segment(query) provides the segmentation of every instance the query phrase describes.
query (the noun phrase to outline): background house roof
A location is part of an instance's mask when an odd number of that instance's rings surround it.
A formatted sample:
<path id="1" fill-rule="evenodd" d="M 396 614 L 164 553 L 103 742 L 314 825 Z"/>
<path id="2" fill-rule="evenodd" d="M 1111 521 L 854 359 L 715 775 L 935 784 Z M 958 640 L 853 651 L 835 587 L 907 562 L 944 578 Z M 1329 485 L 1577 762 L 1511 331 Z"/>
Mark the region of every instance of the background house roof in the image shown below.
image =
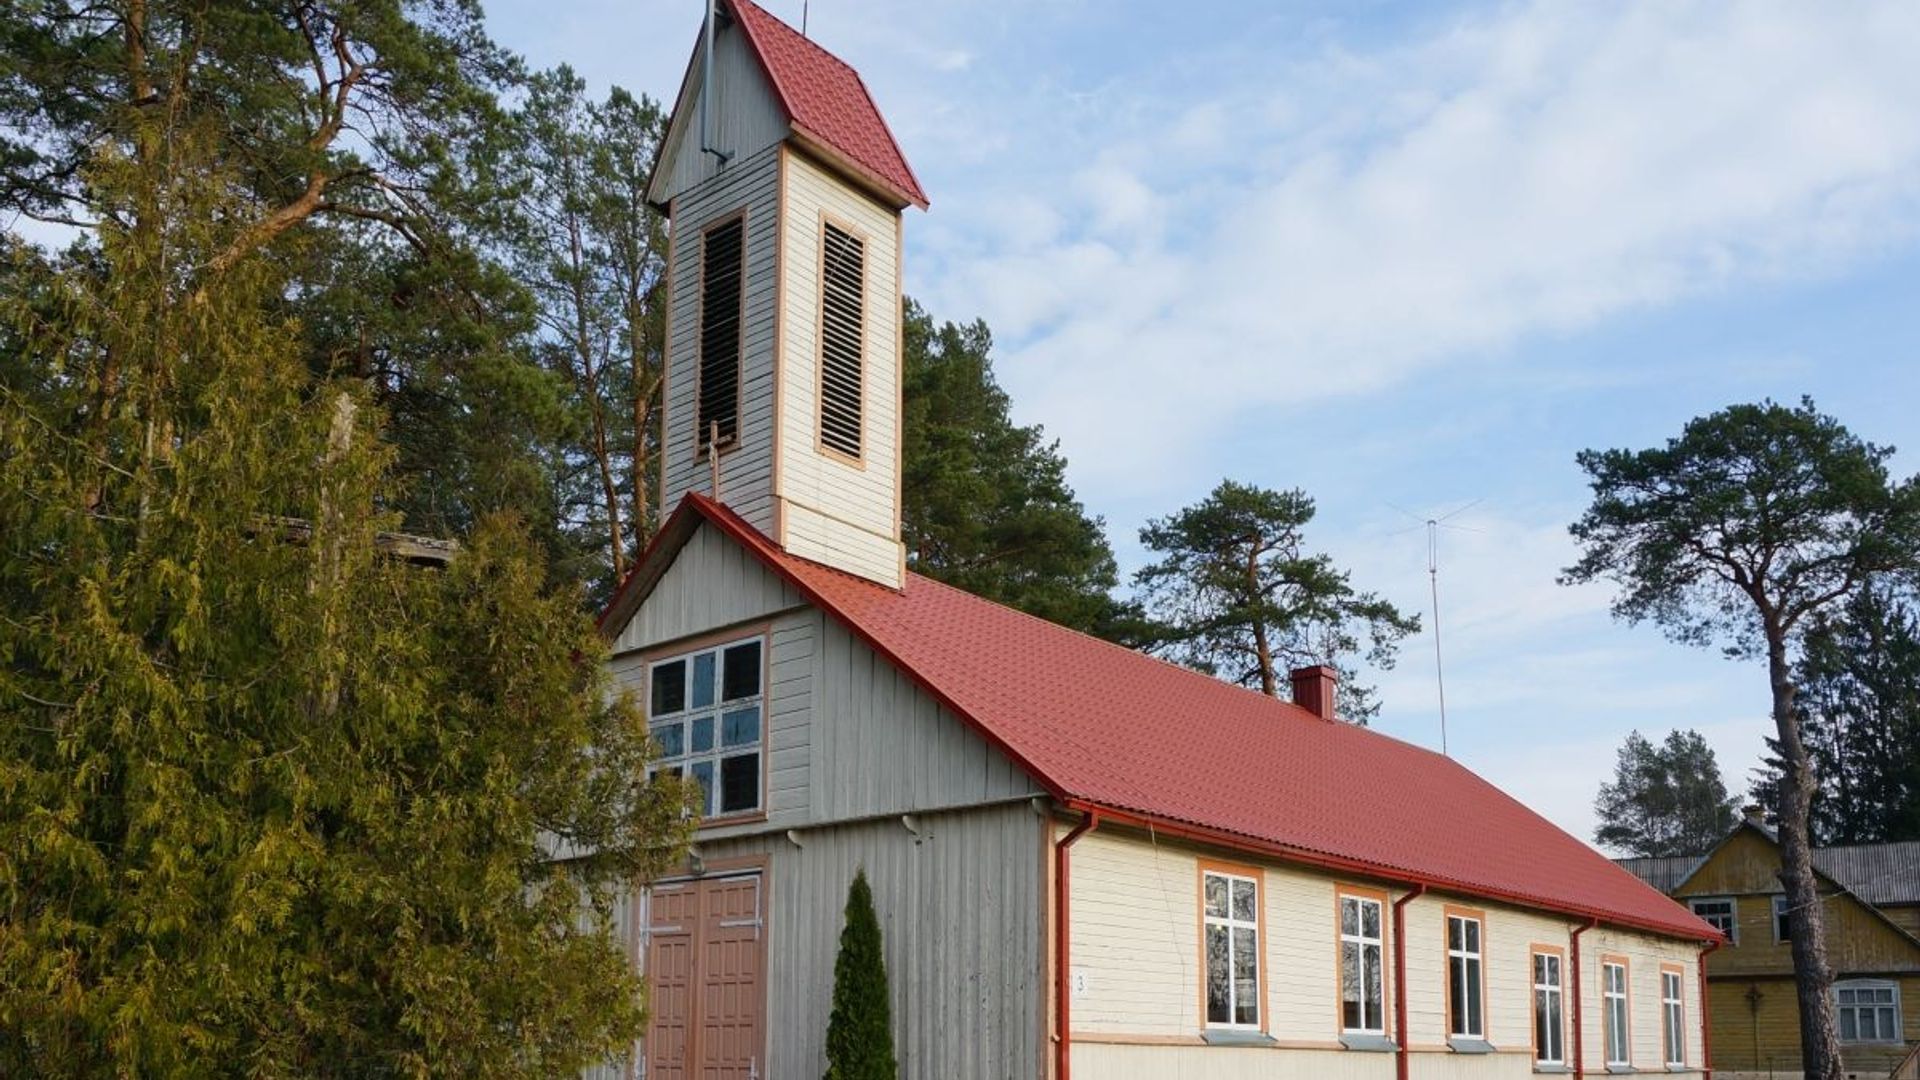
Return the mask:
<path id="1" fill-rule="evenodd" d="M 928 202 L 913 172 L 858 73 L 853 68 L 749 0 L 727 1 L 765 70 L 790 121 L 802 138 L 817 142 L 877 184 L 896 194 L 903 202 L 925 208 Z"/>
<path id="2" fill-rule="evenodd" d="M 1876 906 L 1920 905 L 1920 842 L 1885 843 L 1814 848 L 1811 858 L 1817 871 L 1862 900 Z M 1710 856 L 1706 855 L 1622 858 L 1617 863 L 1653 887 L 1669 894 L 1682 885 Z M 1754 828 L 1770 841 L 1777 842 L 1774 832 L 1762 826 L 1743 821 L 1735 828 Z"/>
<path id="3" fill-rule="evenodd" d="M 1447 757 L 1357 726 L 1323 720 L 1306 710 L 1004 607 L 916 574 L 898 591 L 788 554 L 723 506 L 690 493 L 601 619 L 603 631 L 617 634 L 678 548 L 703 521 L 718 527 L 965 719 L 1059 798 L 1171 826 L 1187 826 L 1232 845 L 1346 867 L 1354 872 L 1506 900 L 1703 941 L 1720 936 L 1690 912 Z"/>

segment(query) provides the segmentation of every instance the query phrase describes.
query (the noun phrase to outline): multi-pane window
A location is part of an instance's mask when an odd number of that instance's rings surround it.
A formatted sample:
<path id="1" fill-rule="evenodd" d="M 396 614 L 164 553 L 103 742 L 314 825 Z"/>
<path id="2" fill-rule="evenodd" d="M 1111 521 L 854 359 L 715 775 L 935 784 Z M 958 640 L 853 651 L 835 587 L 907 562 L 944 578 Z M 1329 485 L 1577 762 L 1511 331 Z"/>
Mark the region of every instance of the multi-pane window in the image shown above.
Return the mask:
<path id="1" fill-rule="evenodd" d="M 1628 1066 L 1630 1062 L 1628 981 L 1626 963 L 1618 961 L 1604 961 L 1602 965 L 1603 1016 L 1605 1028 L 1605 1063 L 1609 1066 Z"/>
<path id="2" fill-rule="evenodd" d="M 1207 1022 L 1209 1026 L 1255 1028 L 1260 1024 L 1258 886 L 1253 878 L 1224 872 L 1206 871 L 1203 876 L 1205 953 L 1207 985 Z"/>
<path id="3" fill-rule="evenodd" d="M 652 664 L 650 671 L 650 725 L 659 753 L 654 770 L 693 777 L 703 789 L 702 815 L 708 817 L 757 811 L 761 807 L 764 704 L 763 683 L 763 640 L 752 638 L 720 644 Z"/>
<path id="4" fill-rule="evenodd" d="M 823 225 L 821 316 L 821 441 L 824 446 L 857 459 L 862 453 L 862 419 L 864 308 L 864 245 L 861 239 L 829 222 Z"/>
<path id="5" fill-rule="evenodd" d="M 1661 980 L 1661 1002 L 1663 1025 L 1664 1063 L 1669 1066 L 1683 1066 L 1685 1062 L 1685 1027 L 1681 972 L 1663 969 L 1660 974 Z"/>
<path id="6" fill-rule="evenodd" d="M 1772 896 L 1775 941 L 1781 943 L 1790 942 L 1792 933 L 1792 910 L 1789 898 L 1784 895 Z"/>
<path id="7" fill-rule="evenodd" d="M 711 439 L 721 446 L 734 441 L 737 433 L 744 287 L 744 217 L 736 217 L 707 230 L 702 239 L 697 415 L 697 444 L 706 447 Z"/>
<path id="8" fill-rule="evenodd" d="M 1562 958 L 1558 953 L 1536 952 L 1531 956 L 1534 1003 L 1534 1050 L 1536 1062 L 1543 1065 L 1561 1065 L 1565 1063 L 1564 987 L 1563 982 Z"/>
<path id="9" fill-rule="evenodd" d="M 1460 915 L 1447 915 L 1447 932 L 1449 993 L 1449 1034 L 1455 1037 L 1480 1039 L 1485 1037 L 1483 990 L 1482 922 L 1478 918 Z"/>
<path id="10" fill-rule="evenodd" d="M 1384 1034 L 1382 902 L 1371 898 L 1343 895 L 1340 899 L 1340 924 L 1342 1027 L 1345 1032 Z"/>
<path id="11" fill-rule="evenodd" d="M 1847 1042 L 1885 1042 L 1898 1043 L 1902 1041 L 1899 990 L 1897 983 L 1871 980 L 1854 980 L 1836 984 L 1834 989 L 1840 1040 Z"/>
<path id="12" fill-rule="evenodd" d="M 1689 904 L 1694 914 L 1727 936 L 1730 943 L 1737 944 L 1737 928 L 1736 901 L 1731 898 L 1690 899 Z"/>

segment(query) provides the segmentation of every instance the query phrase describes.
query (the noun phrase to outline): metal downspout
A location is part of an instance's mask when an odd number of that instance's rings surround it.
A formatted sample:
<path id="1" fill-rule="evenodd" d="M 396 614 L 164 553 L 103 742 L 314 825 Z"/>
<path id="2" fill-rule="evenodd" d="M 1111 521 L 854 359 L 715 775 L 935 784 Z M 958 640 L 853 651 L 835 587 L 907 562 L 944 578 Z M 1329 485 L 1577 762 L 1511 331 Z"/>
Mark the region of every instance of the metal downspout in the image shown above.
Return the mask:
<path id="1" fill-rule="evenodd" d="M 1704 1080 L 1712 1080 L 1712 1057 L 1709 1018 L 1710 1004 L 1708 994 L 1707 957 L 1721 947 L 1721 942 L 1713 941 L 1708 943 L 1699 955 L 1697 972 L 1699 1005 L 1698 1009 L 1702 1043 L 1702 1067 Z"/>
<path id="2" fill-rule="evenodd" d="M 1583 1003 L 1584 997 L 1584 987 L 1581 981 L 1579 939 L 1582 934 L 1598 925 L 1598 919 L 1591 919 L 1588 923 L 1572 930 L 1569 939 L 1570 968 L 1569 979 L 1573 992 L 1571 996 L 1573 1032 L 1573 1075 L 1576 1080 L 1581 1080 L 1585 1077 L 1583 1037 L 1584 1029 Z"/>
<path id="3" fill-rule="evenodd" d="M 1408 1080 L 1410 1073 L 1410 1036 L 1408 1030 L 1408 1011 L 1406 991 L 1405 924 L 1404 906 L 1427 893 L 1427 884 L 1416 884 L 1410 892 L 1393 903 L 1392 910 L 1394 949 L 1394 990 L 1395 1034 L 1399 1042 L 1395 1052 L 1397 1080 Z"/>
<path id="4" fill-rule="evenodd" d="M 1056 1080 L 1070 1080 L 1070 1060 L 1071 1034 L 1070 922 L 1069 899 L 1070 865 L 1067 850 L 1084 835 L 1098 827 L 1099 817 L 1096 812 L 1089 811 L 1084 819 L 1055 845 L 1055 951 L 1054 966 L 1056 1001 L 1055 1006 Z"/>

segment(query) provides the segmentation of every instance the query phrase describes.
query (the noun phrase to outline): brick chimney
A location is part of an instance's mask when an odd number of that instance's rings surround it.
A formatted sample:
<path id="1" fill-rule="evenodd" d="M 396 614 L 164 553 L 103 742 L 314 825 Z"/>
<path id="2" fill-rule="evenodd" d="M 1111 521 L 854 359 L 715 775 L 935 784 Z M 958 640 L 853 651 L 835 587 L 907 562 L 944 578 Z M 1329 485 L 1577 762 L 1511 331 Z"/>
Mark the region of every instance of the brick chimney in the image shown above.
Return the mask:
<path id="1" fill-rule="evenodd" d="M 1333 667 L 1326 665 L 1315 665 L 1293 670 L 1290 675 L 1293 702 L 1325 720 L 1331 721 L 1335 719 L 1335 702 L 1338 674 Z"/>

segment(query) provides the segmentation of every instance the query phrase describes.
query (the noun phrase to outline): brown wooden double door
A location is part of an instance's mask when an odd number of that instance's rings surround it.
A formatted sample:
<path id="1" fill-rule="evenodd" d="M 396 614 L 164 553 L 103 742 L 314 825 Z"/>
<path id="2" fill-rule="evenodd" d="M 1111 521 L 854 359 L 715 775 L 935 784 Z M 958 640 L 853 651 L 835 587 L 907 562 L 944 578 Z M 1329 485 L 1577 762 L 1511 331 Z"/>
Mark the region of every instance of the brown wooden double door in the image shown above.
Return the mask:
<path id="1" fill-rule="evenodd" d="M 649 899 L 646 969 L 651 988 L 651 1020 L 645 1050 L 647 1080 L 766 1080 L 764 1049 L 765 1013 L 765 938 L 762 876 L 757 873 L 654 885 Z"/>

